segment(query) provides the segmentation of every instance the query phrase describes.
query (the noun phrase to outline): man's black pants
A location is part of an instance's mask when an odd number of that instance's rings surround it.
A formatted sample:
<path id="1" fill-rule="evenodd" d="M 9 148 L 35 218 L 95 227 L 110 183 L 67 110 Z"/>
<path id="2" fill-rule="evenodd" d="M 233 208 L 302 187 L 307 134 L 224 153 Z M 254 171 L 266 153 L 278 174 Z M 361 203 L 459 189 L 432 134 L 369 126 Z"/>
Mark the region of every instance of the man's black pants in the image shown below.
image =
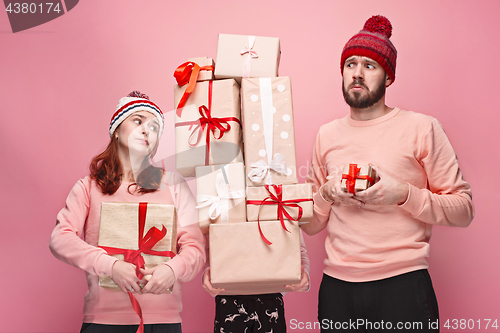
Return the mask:
<path id="1" fill-rule="evenodd" d="M 321 327 L 321 332 L 341 331 L 350 332 L 439 332 L 439 315 L 437 301 L 428 271 L 424 269 L 407 273 L 382 280 L 363 282 L 348 282 L 336 279 L 324 274 L 319 293 L 318 317 Z"/>

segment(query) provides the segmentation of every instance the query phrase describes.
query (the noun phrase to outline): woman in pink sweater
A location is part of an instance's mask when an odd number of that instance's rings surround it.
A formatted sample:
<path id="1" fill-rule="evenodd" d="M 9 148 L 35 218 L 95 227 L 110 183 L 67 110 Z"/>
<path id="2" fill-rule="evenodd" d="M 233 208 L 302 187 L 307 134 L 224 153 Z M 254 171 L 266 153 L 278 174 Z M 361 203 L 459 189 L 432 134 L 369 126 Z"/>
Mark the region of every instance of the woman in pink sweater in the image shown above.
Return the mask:
<path id="1" fill-rule="evenodd" d="M 57 223 L 51 236 L 50 249 L 57 258 L 86 272 L 87 283 L 89 288 L 85 296 L 82 332 L 139 332 L 143 329 L 139 322 L 143 320 L 145 332 L 181 332 L 181 299 L 182 283 L 194 278 L 205 262 L 205 239 L 197 226 L 196 204 L 188 187 L 181 177 L 151 165 L 150 159 L 156 151 L 163 128 L 163 113 L 145 94 L 133 92 L 121 99 L 112 118 L 109 131 L 111 139 L 105 151 L 93 159 L 90 166 L 90 175 L 78 181 L 70 192 L 65 206 L 57 215 Z M 101 202 L 144 202 L 174 204 L 177 210 L 177 255 L 166 263 L 140 272 L 145 275 L 151 275 L 149 281 L 137 278 L 135 265 L 117 259 L 98 246 Z M 99 287 L 98 276 L 107 275 L 120 287 L 121 292 Z M 135 297 L 142 311 L 141 320 L 131 302 Z M 163 293 L 169 288 L 173 289 L 171 293 Z"/>

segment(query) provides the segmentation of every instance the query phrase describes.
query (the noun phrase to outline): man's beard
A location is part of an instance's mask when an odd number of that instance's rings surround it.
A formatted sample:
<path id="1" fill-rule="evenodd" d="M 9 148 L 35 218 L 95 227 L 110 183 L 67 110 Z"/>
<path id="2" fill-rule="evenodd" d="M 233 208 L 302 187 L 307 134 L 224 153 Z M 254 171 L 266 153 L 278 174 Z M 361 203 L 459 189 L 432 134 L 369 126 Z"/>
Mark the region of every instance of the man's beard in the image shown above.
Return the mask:
<path id="1" fill-rule="evenodd" d="M 385 80 L 382 80 L 378 86 L 371 92 L 366 85 L 360 80 L 354 80 L 348 88 L 346 89 L 342 80 L 342 89 L 344 98 L 347 104 L 351 107 L 357 109 L 363 109 L 368 108 L 372 106 L 379 101 L 384 96 L 386 91 Z M 358 85 L 361 86 L 368 92 L 364 95 L 362 95 L 362 92 L 353 92 L 352 97 L 349 93 L 349 89 L 354 85 Z"/>

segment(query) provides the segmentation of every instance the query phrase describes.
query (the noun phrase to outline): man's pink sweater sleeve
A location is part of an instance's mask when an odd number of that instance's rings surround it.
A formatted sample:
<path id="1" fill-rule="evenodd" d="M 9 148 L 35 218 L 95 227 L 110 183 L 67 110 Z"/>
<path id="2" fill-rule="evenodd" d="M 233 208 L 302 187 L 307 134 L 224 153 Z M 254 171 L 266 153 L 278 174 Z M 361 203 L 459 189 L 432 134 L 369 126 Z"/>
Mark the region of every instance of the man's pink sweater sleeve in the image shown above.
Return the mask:
<path id="1" fill-rule="evenodd" d="M 182 282 L 186 282 L 194 278 L 204 265 L 206 260 L 205 248 L 206 246 L 206 241 L 198 226 L 198 213 L 196 207 L 196 203 L 192 194 L 187 184 L 180 176 L 173 174 L 175 178 L 173 182 L 169 180 L 169 184 L 174 184 L 173 190 L 174 194 L 173 198 L 177 209 L 178 219 L 177 239 L 178 253 L 174 258 L 168 261 L 167 265 L 171 267 L 174 272 L 176 279 Z"/>
<path id="2" fill-rule="evenodd" d="M 428 189 L 420 189 L 410 184 L 408 199 L 400 207 L 410 213 L 415 219 L 431 224 L 465 227 L 470 224 L 474 216 L 474 211 L 470 186 L 464 179 L 458 165 L 457 157 L 440 123 L 434 119 L 430 124 L 427 132 L 420 145 L 419 156 L 428 178 Z"/>
<path id="3" fill-rule="evenodd" d="M 67 198 L 65 207 L 58 213 L 57 218 L 56 225 L 52 233 L 49 247 L 54 256 L 60 260 L 76 267 L 82 269 L 91 274 L 100 275 L 104 274 L 111 277 L 112 267 L 114 263 L 117 259 L 108 255 L 104 250 L 95 246 L 89 244 L 83 240 L 86 220 L 88 215 L 90 205 L 89 198 L 89 180 L 86 178 L 78 181 L 69 194 Z"/>

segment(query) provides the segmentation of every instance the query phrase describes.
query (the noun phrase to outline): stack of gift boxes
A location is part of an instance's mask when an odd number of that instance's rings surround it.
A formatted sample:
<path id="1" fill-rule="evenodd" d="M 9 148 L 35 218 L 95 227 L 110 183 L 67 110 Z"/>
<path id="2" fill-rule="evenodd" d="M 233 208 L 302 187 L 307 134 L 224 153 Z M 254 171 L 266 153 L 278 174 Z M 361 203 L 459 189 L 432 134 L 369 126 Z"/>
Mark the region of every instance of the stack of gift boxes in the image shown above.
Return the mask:
<path id="1" fill-rule="evenodd" d="M 176 113 L 175 133 L 176 141 L 176 170 L 185 177 L 196 177 L 197 193 L 200 226 L 205 233 L 209 232 L 211 279 L 213 286 L 226 289 L 226 294 L 244 294 L 267 293 L 285 291 L 285 285 L 299 282 L 301 277 L 301 256 L 299 223 L 310 220 L 313 214 L 312 189 L 310 184 L 298 184 L 297 179 L 291 86 L 290 77 L 277 77 L 280 57 L 280 42 L 278 38 L 220 34 L 218 39 L 217 56 L 215 64 L 211 58 L 193 58 L 178 67 L 174 74 L 178 83 L 173 90 Z"/>

